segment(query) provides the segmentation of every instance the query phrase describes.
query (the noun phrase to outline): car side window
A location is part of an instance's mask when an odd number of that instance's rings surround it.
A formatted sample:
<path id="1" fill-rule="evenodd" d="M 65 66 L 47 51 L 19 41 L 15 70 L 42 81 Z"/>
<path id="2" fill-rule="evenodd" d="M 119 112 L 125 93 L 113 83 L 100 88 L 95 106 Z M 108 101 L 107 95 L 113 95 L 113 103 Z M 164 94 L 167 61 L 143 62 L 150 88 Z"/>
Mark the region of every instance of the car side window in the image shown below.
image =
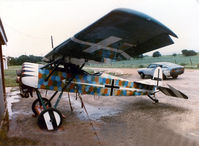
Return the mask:
<path id="1" fill-rule="evenodd" d="M 155 64 L 151 64 L 147 67 L 150 68 L 156 68 L 156 65 Z"/>
<path id="2" fill-rule="evenodd" d="M 169 68 L 167 66 L 163 65 L 162 68 Z"/>

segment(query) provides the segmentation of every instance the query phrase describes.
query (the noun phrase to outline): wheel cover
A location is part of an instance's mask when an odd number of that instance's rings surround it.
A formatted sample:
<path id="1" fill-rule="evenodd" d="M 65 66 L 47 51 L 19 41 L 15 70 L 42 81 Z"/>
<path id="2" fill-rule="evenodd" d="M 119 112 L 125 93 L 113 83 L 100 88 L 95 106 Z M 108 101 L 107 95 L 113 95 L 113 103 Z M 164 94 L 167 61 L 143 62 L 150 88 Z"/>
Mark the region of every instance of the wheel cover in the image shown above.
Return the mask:
<path id="1" fill-rule="evenodd" d="M 57 110 L 52 108 L 49 108 L 49 109 L 42 111 L 38 118 L 38 124 L 41 129 L 45 129 L 49 131 L 57 130 L 61 125 L 62 123 L 62 117 L 61 113 Z"/>

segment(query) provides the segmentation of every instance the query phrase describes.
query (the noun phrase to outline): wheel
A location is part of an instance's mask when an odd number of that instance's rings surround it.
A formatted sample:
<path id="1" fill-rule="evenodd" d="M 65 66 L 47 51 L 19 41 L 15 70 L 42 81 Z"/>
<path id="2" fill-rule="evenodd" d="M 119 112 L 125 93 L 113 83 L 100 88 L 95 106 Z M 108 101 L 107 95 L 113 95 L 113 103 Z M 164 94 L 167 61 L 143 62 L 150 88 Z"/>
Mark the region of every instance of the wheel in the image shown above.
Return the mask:
<path id="1" fill-rule="evenodd" d="M 61 114 L 60 111 L 57 110 L 53 108 L 49 108 L 47 109 L 42 111 L 40 115 L 38 116 L 37 123 L 40 128 L 43 129 L 50 131 L 52 131 L 56 130 L 61 126 L 62 122 L 63 119 Z"/>
<path id="2" fill-rule="evenodd" d="M 159 103 L 159 100 L 158 99 L 154 99 L 155 103 Z"/>
<path id="3" fill-rule="evenodd" d="M 179 76 L 177 75 L 173 75 L 172 78 L 175 79 Z"/>
<path id="4" fill-rule="evenodd" d="M 29 97 L 29 93 L 27 92 L 26 91 L 24 97 L 27 98 Z"/>
<path id="5" fill-rule="evenodd" d="M 43 107 L 40 102 L 39 99 L 37 99 L 33 102 L 32 106 L 32 110 L 35 115 L 38 115 L 38 112 L 36 111 L 36 107 L 38 107 L 43 110 Z M 42 98 L 47 108 L 50 107 L 51 107 L 51 105 L 50 101 L 46 98 Z"/>
<path id="6" fill-rule="evenodd" d="M 166 78 L 166 77 L 163 73 L 163 80 L 167 79 Z"/>
<path id="7" fill-rule="evenodd" d="M 140 75 L 140 76 L 143 80 L 145 76 L 145 74 L 141 72 Z"/>

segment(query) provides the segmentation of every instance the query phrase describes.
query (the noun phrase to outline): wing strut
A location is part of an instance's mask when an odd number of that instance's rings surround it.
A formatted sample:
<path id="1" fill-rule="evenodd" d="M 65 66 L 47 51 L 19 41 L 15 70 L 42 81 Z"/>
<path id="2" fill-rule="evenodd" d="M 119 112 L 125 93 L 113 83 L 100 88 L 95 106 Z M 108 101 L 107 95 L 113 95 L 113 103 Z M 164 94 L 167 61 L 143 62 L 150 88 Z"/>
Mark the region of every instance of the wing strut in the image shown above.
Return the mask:
<path id="1" fill-rule="evenodd" d="M 48 80 L 51 76 L 57 69 L 61 63 L 63 61 L 61 60 L 60 59 L 53 69 L 52 72 L 48 73 L 50 74 L 45 78 L 45 81 L 49 81 Z"/>
<path id="2" fill-rule="evenodd" d="M 55 64 L 61 60 L 62 59 L 59 59 L 54 61 L 50 63 L 49 63 L 42 67 L 40 68 L 42 69 L 46 68 L 52 65 L 53 64 Z"/>
<path id="3" fill-rule="evenodd" d="M 71 83 L 74 78 L 75 78 L 76 74 L 74 72 L 72 75 L 72 79 L 71 77 L 69 81 L 65 81 L 67 82 L 64 87 L 63 87 L 61 92 L 54 106 L 55 109 L 59 103 L 60 100 L 65 89 L 67 89 Z M 80 68 L 79 67 L 80 71 L 84 66 L 85 64 L 84 62 Z"/>

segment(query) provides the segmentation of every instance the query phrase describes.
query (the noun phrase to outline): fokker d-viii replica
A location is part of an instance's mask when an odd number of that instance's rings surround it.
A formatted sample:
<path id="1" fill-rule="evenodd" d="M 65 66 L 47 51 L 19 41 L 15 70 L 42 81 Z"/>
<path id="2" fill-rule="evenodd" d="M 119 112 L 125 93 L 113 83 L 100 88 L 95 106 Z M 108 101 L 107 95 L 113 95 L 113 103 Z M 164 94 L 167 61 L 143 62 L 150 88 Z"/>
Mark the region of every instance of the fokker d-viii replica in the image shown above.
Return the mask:
<path id="1" fill-rule="evenodd" d="M 159 66 L 156 70 L 153 79 L 138 81 L 131 81 L 102 73 L 97 73 L 91 74 L 83 70 L 84 65 L 87 63 L 103 63 L 106 59 L 110 59 L 118 61 L 122 60 L 126 60 L 144 53 L 150 51 L 172 44 L 173 42 L 170 36 L 177 37 L 171 30 L 156 20 L 142 13 L 128 9 L 115 9 L 94 23 L 56 47 L 42 59 L 46 62 L 46 65 L 42 65 L 31 63 L 24 63 L 20 72 L 18 72 L 18 78 L 21 94 L 24 97 L 32 96 L 32 92 L 36 90 L 37 98 L 33 103 L 32 108 L 33 112 L 38 116 L 38 124 L 40 128 L 48 130 L 56 130 L 62 123 L 62 114 L 56 109 L 64 92 L 71 92 L 76 93 L 77 97 L 79 97 L 82 104 L 84 106 L 81 95 L 88 94 L 102 96 L 139 96 L 146 95 L 155 102 L 159 102 L 155 95 L 159 90 L 166 95 L 180 98 L 189 99 L 186 95 L 179 91 L 169 85 L 163 86 L 162 81 L 162 71 Z M 53 90 L 55 92 L 50 99 L 43 98 L 40 93 L 39 89 Z M 59 94 L 55 103 L 52 107 L 51 101 L 59 91 Z"/>

